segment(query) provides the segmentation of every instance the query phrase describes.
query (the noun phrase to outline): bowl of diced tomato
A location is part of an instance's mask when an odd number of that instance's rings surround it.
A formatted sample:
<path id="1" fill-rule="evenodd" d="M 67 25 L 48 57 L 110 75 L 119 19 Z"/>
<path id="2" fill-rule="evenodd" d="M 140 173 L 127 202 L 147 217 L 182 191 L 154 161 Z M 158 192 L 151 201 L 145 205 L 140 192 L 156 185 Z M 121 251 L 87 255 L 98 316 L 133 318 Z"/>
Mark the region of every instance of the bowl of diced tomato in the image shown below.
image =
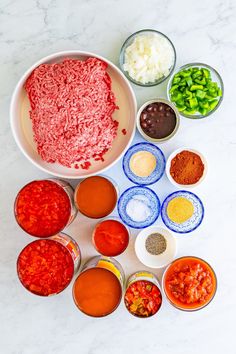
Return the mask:
<path id="1" fill-rule="evenodd" d="M 188 311 L 194 311 L 202 309 L 210 303 L 214 297 L 217 289 L 217 280 L 215 272 L 208 263 L 200 258 L 192 256 L 186 256 L 174 260 L 166 269 L 163 275 L 162 282 L 162 287 L 167 298 L 170 303 L 179 310 Z"/>
<path id="2" fill-rule="evenodd" d="M 124 298 L 125 305 L 130 314 L 134 315 L 135 317 L 144 318 L 150 317 L 156 314 L 159 310 L 161 306 L 162 302 L 162 295 L 160 290 L 156 284 L 151 281 L 145 280 L 138 280 L 130 283 L 127 287 Z"/>

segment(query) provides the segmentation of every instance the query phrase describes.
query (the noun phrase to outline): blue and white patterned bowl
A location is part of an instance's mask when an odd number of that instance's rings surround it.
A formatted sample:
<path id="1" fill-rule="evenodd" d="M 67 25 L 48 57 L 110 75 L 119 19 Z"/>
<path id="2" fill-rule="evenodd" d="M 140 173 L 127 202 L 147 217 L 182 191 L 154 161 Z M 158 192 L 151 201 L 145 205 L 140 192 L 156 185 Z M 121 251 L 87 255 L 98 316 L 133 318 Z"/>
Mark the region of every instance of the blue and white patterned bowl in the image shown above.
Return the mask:
<path id="1" fill-rule="evenodd" d="M 181 190 L 173 193 L 168 196 L 164 201 L 161 208 L 161 216 L 164 223 L 169 229 L 175 232 L 180 233 L 188 233 L 193 231 L 197 228 L 199 227 L 202 222 L 204 215 L 204 207 L 201 200 L 194 193 L 187 191 Z M 193 204 L 194 208 L 194 213 L 192 217 L 185 222 L 180 224 L 174 222 L 170 220 L 167 214 L 167 207 L 170 201 L 177 197 L 183 197 L 189 200 Z"/>
<path id="2" fill-rule="evenodd" d="M 138 186 L 133 187 L 129 188 L 122 193 L 118 201 L 118 212 L 121 219 L 125 224 L 132 228 L 141 229 L 149 226 L 153 224 L 157 219 L 160 213 L 161 206 L 160 201 L 158 197 L 154 191 L 146 187 Z M 129 201 L 136 196 L 141 196 L 139 195 L 145 196 L 148 200 L 148 206 L 151 211 L 151 215 L 144 221 L 138 222 L 130 218 L 126 211 L 126 208 Z"/>
<path id="3" fill-rule="evenodd" d="M 122 163 L 123 170 L 128 179 L 132 182 L 139 185 L 148 185 L 152 184 L 156 182 L 163 176 L 165 169 L 166 162 L 165 157 L 162 151 L 158 147 L 153 144 L 144 142 L 145 143 L 139 143 L 135 144 L 128 149 L 123 158 L 123 165 Z M 145 177 L 140 177 L 136 175 L 131 171 L 130 166 L 130 160 L 133 155 L 140 151 L 145 151 L 149 152 L 156 157 L 156 167 L 154 171 L 149 176 Z"/>

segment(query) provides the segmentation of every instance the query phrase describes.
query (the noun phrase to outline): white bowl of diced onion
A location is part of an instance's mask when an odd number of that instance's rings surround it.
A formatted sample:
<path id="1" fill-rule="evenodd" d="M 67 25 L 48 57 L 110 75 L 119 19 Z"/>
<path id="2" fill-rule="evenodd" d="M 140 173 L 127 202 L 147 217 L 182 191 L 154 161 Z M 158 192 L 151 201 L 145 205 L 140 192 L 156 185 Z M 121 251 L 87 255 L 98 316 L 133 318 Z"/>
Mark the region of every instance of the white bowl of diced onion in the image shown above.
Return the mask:
<path id="1" fill-rule="evenodd" d="M 160 84 L 169 77 L 175 68 L 176 60 L 176 53 L 174 45 L 166 35 L 158 31 L 150 29 L 145 29 L 134 33 L 126 39 L 121 49 L 119 61 L 120 67 L 123 72 L 130 81 L 139 86 L 154 86 Z"/>

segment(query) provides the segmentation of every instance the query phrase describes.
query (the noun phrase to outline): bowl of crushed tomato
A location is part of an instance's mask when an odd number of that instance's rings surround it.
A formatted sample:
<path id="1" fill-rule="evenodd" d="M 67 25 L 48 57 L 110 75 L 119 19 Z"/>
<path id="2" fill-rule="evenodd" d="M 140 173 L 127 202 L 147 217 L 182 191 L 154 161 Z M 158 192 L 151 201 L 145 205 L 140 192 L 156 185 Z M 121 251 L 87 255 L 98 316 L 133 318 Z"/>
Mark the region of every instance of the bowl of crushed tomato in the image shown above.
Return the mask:
<path id="1" fill-rule="evenodd" d="M 162 283 L 162 287 L 169 302 L 178 309 L 185 311 L 194 311 L 202 309 L 210 303 L 214 297 L 217 289 L 217 280 L 215 272 L 208 263 L 200 258 L 192 256 L 187 256 L 176 259 L 168 266 L 163 275 Z"/>
<path id="2" fill-rule="evenodd" d="M 44 296 L 48 296 L 57 294 L 64 290 L 68 286 L 72 279 L 74 274 L 74 262 L 72 256 L 67 248 L 57 241 L 50 239 L 39 239 L 32 242 L 25 247 L 18 256 L 17 263 L 17 271 L 18 277 L 21 283 L 27 290 L 36 295 Z"/>
<path id="3" fill-rule="evenodd" d="M 56 179 L 48 179 L 44 180 L 36 180 L 29 183 L 20 190 L 16 198 L 14 206 L 14 210 L 16 221 L 23 230 L 32 236 L 43 238 L 52 236 L 60 232 L 73 221 L 76 215 L 76 210 L 73 201 L 73 194 L 74 192 L 71 186 L 66 182 Z"/>
<path id="4" fill-rule="evenodd" d="M 156 314 L 159 310 L 161 306 L 162 302 L 162 295 L 160 290 L 158 286 L 151 281 L 147 280 L 139 280 L 129 283 L 127 287 L 124 298 L 125 305 L 130 314 L 134 315 L 135 317 L 144 318 L 150 317 Z"/>

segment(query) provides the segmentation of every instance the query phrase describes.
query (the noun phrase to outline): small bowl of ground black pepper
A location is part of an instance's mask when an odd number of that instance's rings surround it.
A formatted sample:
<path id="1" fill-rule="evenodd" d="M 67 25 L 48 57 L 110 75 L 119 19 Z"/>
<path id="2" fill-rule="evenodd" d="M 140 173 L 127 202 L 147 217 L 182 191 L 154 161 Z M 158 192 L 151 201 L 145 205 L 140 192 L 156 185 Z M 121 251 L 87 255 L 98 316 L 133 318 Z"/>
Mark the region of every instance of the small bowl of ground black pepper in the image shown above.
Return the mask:
<path id="1" fill-rule="evenodd" d="M 204 180 L 207 173 L 207 163 L 205 158 L 202 153 L 192 148 L 184 147 L 185 148 L 180 148 L 174 151 L 169 157 L 166 164 L 166 173 L 169 180 L 173 185 L 178 187 L 187 189 L 192 188 L 197 186 Z"/>
<path id="2" fill-rule="evenodd" d="M 178 111 L 174 105 L 170 102 L 164 99 L 154 99 L 149 101 L 142 105 L 138 112 L 137 117 L 137 127 L 141 135 L 148 141 L 156 143 L 160 143 L 170 139 L 175 135 L 179 127 L 180 120 Z"/>
<path id="3" fill-rule="evenodd" d="M 138 258 L 145 266 L 152 268 L 161 268 L 167 266 L 175 258 L 177 249 L 175 236 L 173 236 L 171 232 L 164 228 L 159 227 L 155 226 L 150 226 L 139 233 L 136 239 L 135 244 L 135 251 Z"/>

